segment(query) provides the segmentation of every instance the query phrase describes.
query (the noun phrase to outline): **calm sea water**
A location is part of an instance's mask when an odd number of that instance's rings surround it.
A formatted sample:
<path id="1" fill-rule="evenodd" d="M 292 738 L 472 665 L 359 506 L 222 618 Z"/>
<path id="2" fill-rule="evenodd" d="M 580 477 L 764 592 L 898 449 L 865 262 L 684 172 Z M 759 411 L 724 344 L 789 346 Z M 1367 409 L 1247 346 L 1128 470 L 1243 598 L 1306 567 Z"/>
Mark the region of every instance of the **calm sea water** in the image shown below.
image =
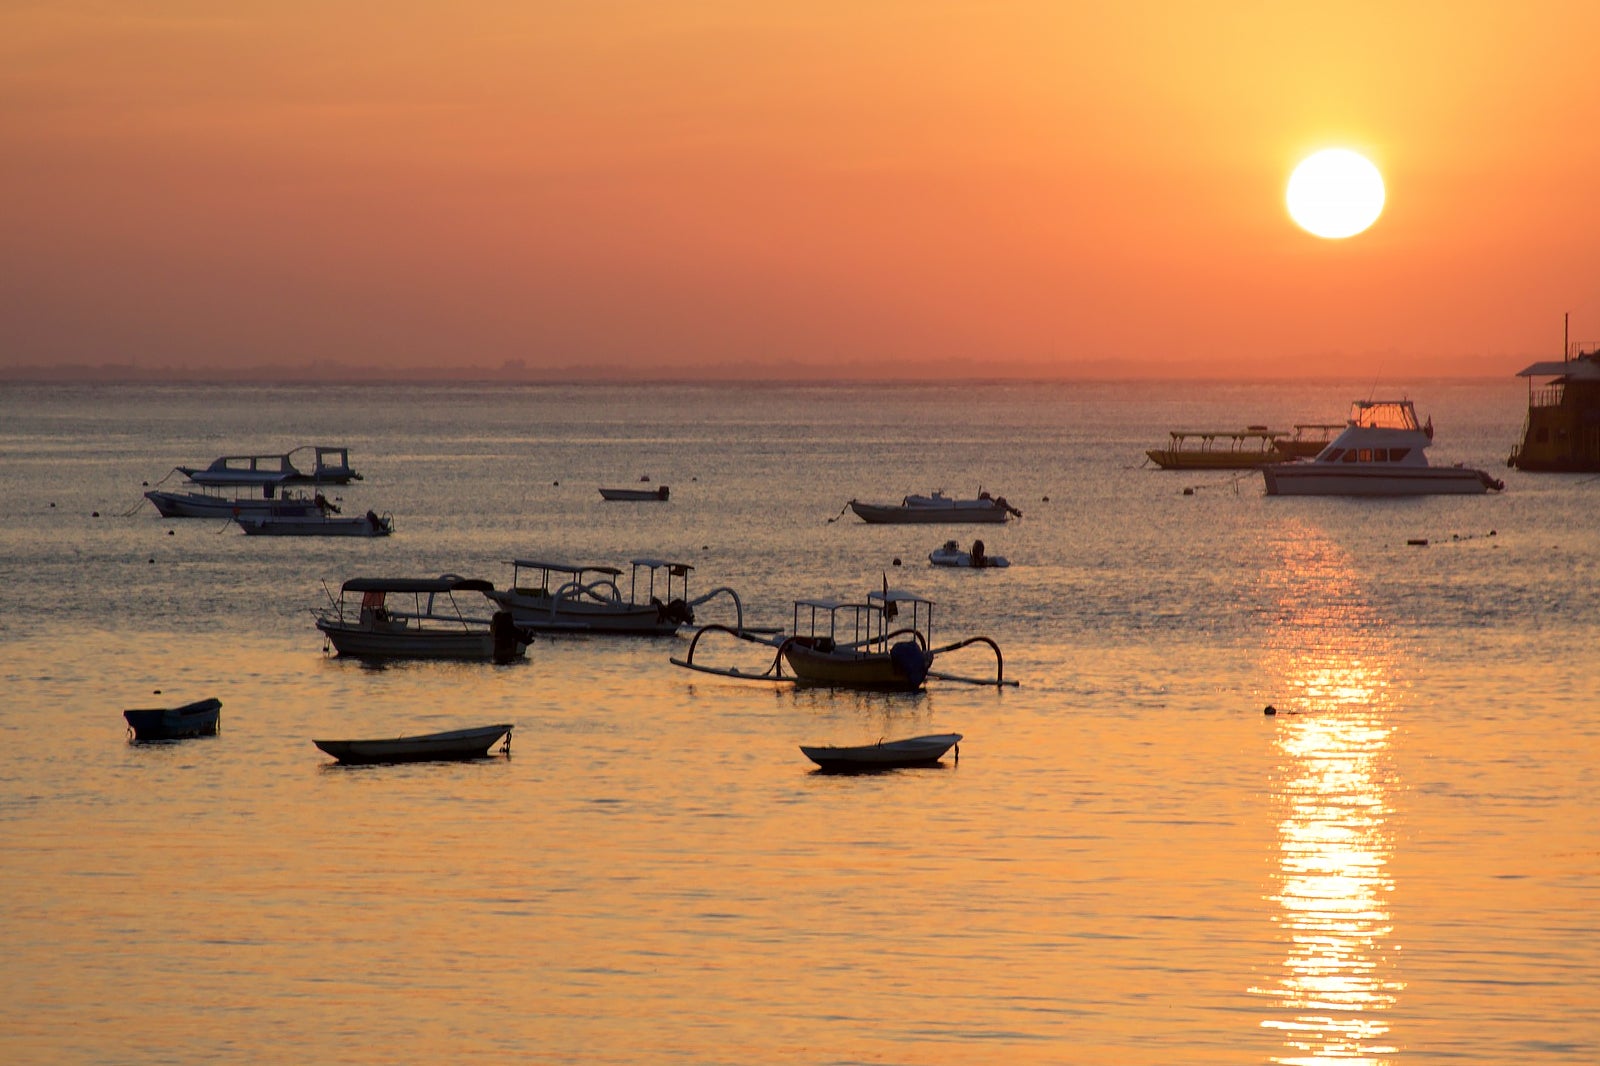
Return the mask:
<path id="1" fill-rule="evenodd" d="M 1526 394 L 1505 383 L 1416 383 L 1403 388 L 1439 428 L 1432 460 L 1486 466 L 1508 483 L 1501 496 L 1385 501 L 1266 499 L 1258 475 L 1161 473 L 1140 464 L 1170 427 L 1337 420 L 1371 384 L 810 388 L 0 388 L 0 930 L 0 1061 L 66 1063 L 334 1062 L 867 1063 L 1590 1063 L 1600 1060 L 1599 480 L 1506 471 Z M 668 665 L 684 640 L 540 639 L 524 663 L 363 665 L 326 656 L 309 614 L 346 577 L 460 573 L 507 581 L 513 556 L 608 562 L 655 554 L 694 563 L 693 593 L 735 587 L 754 622 L 786 625 L 794 597 L 857 596 L 887 580 L 937 600 L 936 640 L 992 635 L 1019 689 L 942 686 L 915 697 L 804 691 L 704 677 Z M 140 495 L 178 463 L 312 442 L 348 445 L 366 480 L 341 492 L 348 508 L 393 512 L 398 533 L 387 541 L 262 541 L 215 521 L 160 519 Z M 979 534 L 1011 570 L 937 572 L 926 552 L 974 528 L 869 527 L 839 511 L 847 500 L 984 488 L 1008 497 L 1026 517 Z M 512 755 L 471 764 L 338 769 L 310 741 L 514 721 Z M 947 731 L 965 733 L 959 763 L 871 777 L 817 776 L 795 746 Z M 167 745 L 128 745 L 120 710 L 210 696 L 223 700 L 222 735 Z M 603 504 L 595 489 L 647 476 L 673 489 L 669 504 Z M 724 647 L 725 663 L 765 666 L 759 648 Z"/>

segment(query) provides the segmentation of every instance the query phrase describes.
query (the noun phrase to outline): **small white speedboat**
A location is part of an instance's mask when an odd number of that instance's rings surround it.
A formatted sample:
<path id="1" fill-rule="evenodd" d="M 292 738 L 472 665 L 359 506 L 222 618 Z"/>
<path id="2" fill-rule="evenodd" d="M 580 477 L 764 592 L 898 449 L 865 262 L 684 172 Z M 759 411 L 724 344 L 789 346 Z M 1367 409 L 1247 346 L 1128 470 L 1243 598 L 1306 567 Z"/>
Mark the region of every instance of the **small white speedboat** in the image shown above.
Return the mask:
<path id="1" fill-rule="evenodd" d="M 960 733 L 921 736 L 894 741 L 883 741 L 870 745 L 844 747 L 800 745 L 801 752 L 824 770 L 839 771 L 878 770 L 935 765 L 954 746 L 959 761 L 959 741 L 963 738 Z"/>
<path id="2" fill-rule="evenodd" d="M 975 540 L 970 551 L 963 551 L 956 540 L 948 540 L 942 547 L 931 552 L 929 556 L 930 563 L 937 566 L 973 568 L 977 569 L 1010 567 L 1006 557 L 988 555 L 982 540 Z"/>

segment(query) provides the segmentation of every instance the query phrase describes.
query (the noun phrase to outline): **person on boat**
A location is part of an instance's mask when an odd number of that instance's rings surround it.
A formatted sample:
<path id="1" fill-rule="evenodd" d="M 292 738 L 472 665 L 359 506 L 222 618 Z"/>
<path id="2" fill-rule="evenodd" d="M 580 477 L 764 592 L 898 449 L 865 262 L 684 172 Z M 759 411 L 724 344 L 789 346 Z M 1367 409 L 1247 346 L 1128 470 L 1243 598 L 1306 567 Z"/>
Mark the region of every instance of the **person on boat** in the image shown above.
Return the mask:
<path id="1" fill-rule="evenodd" d="M 972 567 L 979 568 L 987 566 L 988 564 L 984 542 L 980 539 L 975 539 L 970 552 L 970 562 Z"/>

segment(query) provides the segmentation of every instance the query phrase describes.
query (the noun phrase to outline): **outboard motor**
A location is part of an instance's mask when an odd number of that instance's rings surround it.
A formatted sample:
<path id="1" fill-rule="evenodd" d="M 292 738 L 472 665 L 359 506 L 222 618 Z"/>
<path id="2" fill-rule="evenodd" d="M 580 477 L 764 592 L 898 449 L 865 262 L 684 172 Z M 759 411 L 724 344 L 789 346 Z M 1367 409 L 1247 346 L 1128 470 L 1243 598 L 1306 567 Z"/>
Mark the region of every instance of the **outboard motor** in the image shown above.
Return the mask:
<path id="1" fill-rule="evenodd" d="M 907 640 L 896 644 L 890 649 L 889 658 L 894 669 L 903 676 L 914 686 L 919 686 L 924 682 L 931 664 L 931 658 L 915 640 Z"/>
<path id="2" fill-rule="evenodd" d="M 498 663 L 509 662 L 516 658 L 518 644 L 522 641 L 522 634 L 514 622 L 512 611 L 500 610 L 494 613 L 491 619 L 490 631 L 492 636 L 494 661 Z"/>

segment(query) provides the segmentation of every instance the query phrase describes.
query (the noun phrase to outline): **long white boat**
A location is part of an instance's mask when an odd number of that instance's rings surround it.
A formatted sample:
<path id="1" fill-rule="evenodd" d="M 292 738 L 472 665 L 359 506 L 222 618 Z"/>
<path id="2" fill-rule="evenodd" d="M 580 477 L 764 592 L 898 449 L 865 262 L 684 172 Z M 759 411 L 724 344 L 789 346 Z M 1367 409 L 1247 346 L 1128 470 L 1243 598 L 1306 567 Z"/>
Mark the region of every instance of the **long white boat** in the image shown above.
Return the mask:
<path id="1" fill-rule="evenodd" d="M 509 754 L 511 723 L 433 733 L 382 739 L 312 740 L 315 746 L 344 764 L 368 764 L 475 759 L 486 757 L 494 744 L 505 738 L 501 751 Z"/>
<path id="2" fill-rule="evenodd" d="M 194 483 L 202 485 L 225 486 L 302 484 L 345 484 L 363 477 L 349 465 L 348 448 L 335 446 L 306 445 L 284 453 L 270 453 L 219 457 L 204 467 L 177 466 L 177 470 Z M 314 453 L 310 471 L 302 470 L 293 457 L 303 452 Z"/>
<path id="3" fill-rule="evenodd" d="M 507 661 L 525 655 L 527 638 L 516 626 L 509 611 L 495 611 L 489 617 L 466 614 L 457 599 L 458 592 L 486 596 L 495 590 L 490 581 L 447 575 L 436 578 L 353 578 L 343 583 L 338 599 L 329 594 L 330 606 L 317 613 L 316 624 L 340 656 L 375 658 L 456 659 Z"/>
<path id="4" fill-rule="evenodd" d="M 174 518 L 306 518 L 322 514 L 330 505 L 321 494 L 292 493 L 281 491 L 274 484 L 262 484 L 254 487 L 238 486 L 226 491 L 220 486 L 195 486 L 200 491 L 185 491 L 153 489 L 144 494 L 163 517 Z"/>
<path id="5" fill-rule="evenodd" d="M 1354 401 L 1346 429 L 1311 460 L 1267 465 L 1262 468 L 1267 495 L 1382 496 L 1407 496 L 1449 494 L 1480 494 L 1505 487 L 1483 470 L 1461 466 L 1431 467 L 1423 451 L 1432 445 L 1432 421 L 1420 426 L 1411 400 L 1384 400 L 1380 401 Z"/>
<path id="6" fill-rule="evenodd" d="M 983 491 L 974 499 L 956 499 L 945 496 L 941 490 L 928 495 L 906 495 L 900 504 L 871 504 L 852 499 L 847 506 L 865 522 L 873 524 L 1003 523 L 1014 515 L 1020 517 L 1021 511 L 1011 507 L 1004 497 L 995 497 Z"/>

